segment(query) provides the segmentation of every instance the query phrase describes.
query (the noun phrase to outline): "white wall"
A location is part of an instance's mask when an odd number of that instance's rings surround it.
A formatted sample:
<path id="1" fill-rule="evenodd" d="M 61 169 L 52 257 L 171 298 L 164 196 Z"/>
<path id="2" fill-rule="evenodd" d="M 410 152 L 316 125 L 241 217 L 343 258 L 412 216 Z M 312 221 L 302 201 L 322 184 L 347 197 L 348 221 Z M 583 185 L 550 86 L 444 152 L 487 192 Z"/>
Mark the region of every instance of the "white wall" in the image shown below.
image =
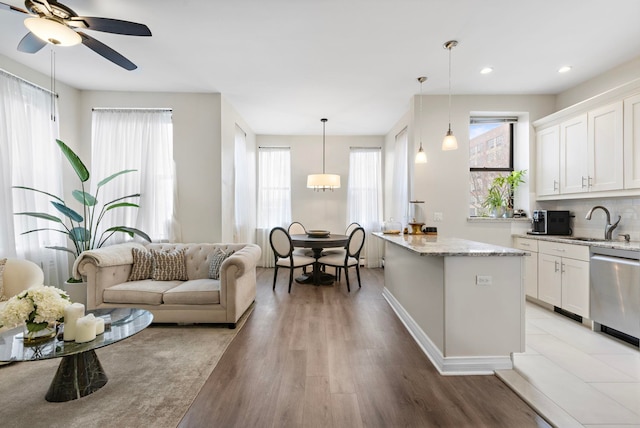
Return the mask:
<path id="1" fill-rule="evenodd" d="M 457 138 L 459 146 L 458 150 L 445 152 L 441 150 L 441 143 L 447 129 L 448 117 L 447 96 L 423 95 L 422 134 L 423 147 L 428 157 L 428 164 L 414 165 L 414 183 L 413 198 L 426 201 L 424 205 L 426 224 L 437 227 L 440 236 L 457 237 L 503 245 L 511 245 L 511 222 L 491 223 L 475 223 L 467 221 L 469 213 L 469 121 L 470 115 L 482 112 L 493 112 L 497 114 L 516 114 L 525 120 L 528 115 L 529 124 L 519 123 L 519 137 L 528 149 L 528 153 L 517 153 L 517 161 L 523 163 L 515 167 L 531 170 L 525 162 L 527 158 L 533 159 L 533 150 L 534 132 L 530 123 L 553 112 L 556 98 L 552 95 L 453 96 L 452 101 L 452 129 Z M 419 97 L 415 96 L 413 102 L 413 109 L 416 119 L 416 124 L 410 132 L 410 147 L 414 146 L 412 152 L 416 154 L 419 144 L 417 134 L 420 127 L 417 121 L 419 117 Z M 411 117 L 405 116 L 386 137 L 387 147 L 395 136 L 394 132 L 404 124 L 411 125 Z M 443 214 L 443 222 L 433 222 L 434 211 Z M 530 194 L 528 184 L 521 187 L 519 191 L 526 195 Z M 526 178 L 527 183 L 535 181 L 529 173 Z"/>
<path id="2" fill-rule="evenodd" d="M 384 136 L 342 136 L 326 135 L 325 172 L 339 174 L 341 178 L 341 188 L 334 191 L 316 192 L 306 187 L 307 174 L 322 173 L 322 135 L 314 136 L 288 136 L 258 135 L 257 140 L 257 146 L 291 146 L 292 214 L 292 220 L 301 222 L 307 229 L 325 229 L 334 232 L 344 232 L 347 225 L 347 194 L 350 147 L 384 147 Z M 327 127 L 332 123 L 329 121 Z"/>
<path id="3" fill-rule="evenodd" d="M 222 234 L 221 187 L 221 95 L 216 93 L 209 94 L 83 91 L 81 95 L 79 118 L 82 141 L 79 155 L 90 165 L 91 129 L 91 116 L 92 108 L 108 107 L 115 108 L 171 108 L 173 112 L 174 144 L 174 158 L 176 165 L 178 196 L 177 220 L 181 226 L 182 242 L 220 242 Z"/>

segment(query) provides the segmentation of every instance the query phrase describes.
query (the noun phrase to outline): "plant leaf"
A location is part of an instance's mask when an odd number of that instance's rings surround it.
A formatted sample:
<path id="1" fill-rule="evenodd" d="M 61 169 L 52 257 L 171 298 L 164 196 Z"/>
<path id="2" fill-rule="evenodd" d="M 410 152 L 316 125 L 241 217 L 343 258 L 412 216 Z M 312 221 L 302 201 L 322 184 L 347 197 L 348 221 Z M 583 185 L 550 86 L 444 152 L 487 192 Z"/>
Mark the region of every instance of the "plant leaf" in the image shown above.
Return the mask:
<path id="1" fill-rule="evenodd" d="M 60 223 L 63 223 L 61 219 L 55 216 L 51 215 L 47 213 L 35 212 L 21 212 L 19 213 L 14 213 L 14 215 L 24 215 L 38 218 L 52 221 Z"/>
<path id="2" fill-rule="evenodd" d="M 69 235 L 71 239 L 77 242 L 85 242 L 89 241 L 91 237 L 91 233 L 90 231 L 83 227 L 74 227 L 69 233 Z"/>
<path id="3" fill-rule="evenodd" d="M 72 209 L 68 207 L 67 206 L 54 201 L 50 203 L 60 212 L 67 217 L 76 222 L 81 222 L 83 221 L 83 217 L 78 213 Z"/>
<path id="4" fill-rule="evenodd" d="M 19 189 L 28 190 L 44 194 L 51 197 L 56 199 L 61 202 L 64 203 L 63 199 L 57 196 L 50 193 L 33 188 L 29 187 L 21 186 L 11 186 L 15 189 Z"/>
<path id="5" fill-rule="evenodd" d="M 116 173 L 100 181 L 97 185 L 98 188 L 106 184 L 118 176 L 124 174 L 137 171 L 136 169 L 130 169 L 128 170 L 123 170 Z"/>
<path id="6" fill-rule="evenodd" d="M 150 237 L 144 232 L 138 229 L 129 227 L 121 226 L 115 226 L 117 227 L 112 227 L 106 230 L 105 232 L 120 232 L 127 233 L 130 237 L 134 237 L 134 235 L 137 235 L 149 242 L 152 242 Z"/>
<path id="7" fill-rule="evenodd" d="M 72 149 L 68 147 L 65 143 L 58 139 L 56 141 L 62 151 L 75 171 L 77 175 L 81 182 L 85 182 L 89 180 L 90 175 L 88 170 L 82 161 L 75 153 Z"/>
<path id="8" fill-rule="evenodd" d="M 108 202 L 103 205 L 107 206 L 113 204 L 113 203 L 121 200 L 135 197 L 139 197 L 141 196 L 140 193 L 136 193 L 138 194 L 133 194 L 121 197 Z"/>
<path id="9" fill-rule="evenodd" d="M 79 190 L 75 190 L 71 193 L 75 199 L 81 203 L 86 206 L 95 206 L 97 203 L 97 199 L 92 195 L 86 192 L 84 192 Z"/>
<path id="10" fill-rule="evenodd" d="M 116 208 L 123 207 L 132 207 L 139 208 L 139 205 L 134 203 L 122 202 L 123 203 L 119 203 L 108 206 L 105 210 L 106 211 Z"/>
<path id="11" fill-rule="evenodd" d="M 77 256 L 76 252 L 73 251 L 68 248 L 59 246 L 48 246 L 45 248 L 51 249 L 68 252 L 74 255 L 75 256 Z"/>

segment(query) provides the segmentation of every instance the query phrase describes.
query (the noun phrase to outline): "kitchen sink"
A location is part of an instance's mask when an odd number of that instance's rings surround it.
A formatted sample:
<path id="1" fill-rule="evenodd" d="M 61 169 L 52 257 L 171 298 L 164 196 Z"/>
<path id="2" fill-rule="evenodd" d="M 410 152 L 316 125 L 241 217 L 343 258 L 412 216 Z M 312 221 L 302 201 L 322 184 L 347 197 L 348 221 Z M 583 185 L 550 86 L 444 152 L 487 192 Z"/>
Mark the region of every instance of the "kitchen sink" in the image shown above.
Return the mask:
<path id="1" fill-rule="evenodd" d="M 580 237 L 566 237 L 566 239 L 579 241 L 590 242 L 612 242 L 609 240 L 597 238 L 581 237 Z"/>

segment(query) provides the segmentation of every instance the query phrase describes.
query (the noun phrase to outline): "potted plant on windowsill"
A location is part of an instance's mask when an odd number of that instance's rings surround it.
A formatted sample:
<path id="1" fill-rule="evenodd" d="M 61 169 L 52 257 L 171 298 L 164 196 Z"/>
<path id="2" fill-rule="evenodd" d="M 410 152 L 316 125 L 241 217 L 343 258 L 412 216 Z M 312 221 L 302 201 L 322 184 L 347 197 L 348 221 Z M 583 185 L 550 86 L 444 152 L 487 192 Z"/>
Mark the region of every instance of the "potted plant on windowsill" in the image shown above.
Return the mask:
<path id="1" fill-rule="evenodd" d="M 131 237 L 138 236 L 151 243 L 150 237 L 144 232 L 135 228 L 124 226 L 114 226 L 107 228 L 98 236 L 99 226 L 108 212 L 114 209 L 129 207 L 139 208 L 138 204 L 124 200 L 140 198 L 140 193 L 127 195 L 102 204 L 98 200 L 100 188 L 119 176 L 136 171 L 137 170 L 123 170 L 113 174 L 101 180 L 96 187 L 95 196 L 85 191 L 85 183 L 90 179 L 90 173 L 80 158 L 62 140 L 56 140 L 59 147 L 80 180 L 80 190 L 74 190 L 72 194 L 73 198 L 82 205 L 83 214 L 79 213 L 73 209 L 60 197 L 44 191 L 24 186 L 14 186 L 14 188 L 40 193 L 52 198 L 51 203 L 61 216 L 54 215 L 42 212 L 20 212 L 14 214 L 38 218 L 56 223 L 57 228 L 33 229 L 22 233 L 23 235 L 44 230 L 53 230 L 65 234 L 73 244 L 72 248 L 60 246 L 49 246 L 45 248 L 68 252 L 76 258 L 84 251 L 102 247 L 111 236 L 116 233 L 126 233 Z M 70 278 L 66 284 L 74 301 L 86 304 L 86 291 L 82 282 Z M 76 293 L 80 290 L 84 296 L 84 302 L 79 298 L 80 294 L 74 299 L 72 294 Z M 81 288 L 69 286 L 74 283 L 82 283 Z"/>
<path id="2" fill-rule="evenodd" d="M 525 170 L 515 170 L 506 176 L 502 175 L 495 177 L 486 197 L 483 205 L 492 210 L 492 217 L 513 217 L 514 201 L 514 195 L 516 190 L 524 181 L 523 177 L 527 171 Z"/>

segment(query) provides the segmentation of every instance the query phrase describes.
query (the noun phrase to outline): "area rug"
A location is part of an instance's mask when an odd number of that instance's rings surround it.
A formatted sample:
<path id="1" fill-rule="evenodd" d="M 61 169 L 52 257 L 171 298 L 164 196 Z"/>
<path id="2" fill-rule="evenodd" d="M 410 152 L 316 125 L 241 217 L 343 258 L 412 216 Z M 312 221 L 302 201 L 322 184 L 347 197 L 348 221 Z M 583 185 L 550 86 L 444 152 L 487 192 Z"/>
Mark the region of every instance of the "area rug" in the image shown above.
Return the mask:
<path id="1" fill-rule="evenodd" d="M 14 363 L 0 367 L 0 427 L 9 428 L 106 427 L 136 427 L 175 428 L 182 418 L 228 346 L 244 324 L 252 308 L 241 319 L 235 329 L 228 329 L 226 325 L 152 325 L 134 336 L 96 351 L 109 380 L 103 388 L 83 398 L 62 403 L 49 403 L 44 398 L 61 359 Z"/>

